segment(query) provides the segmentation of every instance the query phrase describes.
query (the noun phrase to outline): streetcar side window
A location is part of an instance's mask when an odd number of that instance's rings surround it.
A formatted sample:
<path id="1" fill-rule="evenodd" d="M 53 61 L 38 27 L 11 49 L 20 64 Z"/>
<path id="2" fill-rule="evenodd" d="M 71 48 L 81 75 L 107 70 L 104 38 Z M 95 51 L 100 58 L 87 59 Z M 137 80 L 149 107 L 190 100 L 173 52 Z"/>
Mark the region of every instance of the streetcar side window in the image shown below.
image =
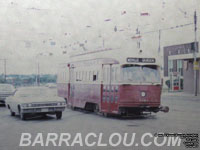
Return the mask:
<path id="1" fill-rule="evenodd" d="M 76 82 L 78 79 L 78 72 L 76 72 Z"/>
<path id="2" fill-rule="evenodd" d="M 110 81 L 110 68 L 107 68 L 107 82 Z"/>
<path id="3" fill-rule="evenodd" d="M 82 77 L 83 75 L 81 70 L 80 73 L 80 80 L 78 81 L 82 81 Z"/>
<path id="4" fill-rule="evenodd" d="M 87 70 L 85 73 L 85 81 L 87 81 Z"/>
<path id="5" fill-rule="evenodd" d="M 116 66 L 115 71 L 115 81 L 118 81 L 118 75 L 119 77 L 118 69 Z"/>
<path id="6" fill-rule="evenodd" d="M 90 76 L 90 72 L 88 71 L 87 81 L 89 81 Z"/>
<path id="7" fill-rule="evenodd" d="M 96 78 L 98 82 L 99 79 L 99 71 L 97 71 Z"/>
<path id="8" fill-rule="evenodd" d="M 106 82 L 106 68 L 103 68 L 103 81 Z"/>
<path id="9" fill-rule="evenodd" d="M 78 81 L 80 81 L 81 77 L 81 72 L 79 70 L 79 74 Z"/>
<path id="10" fill-rule="evenodd" d="M 97 76 L 95 75 L 93 75 L 93 81 L 96 81 L 97 80 Z"/>
<path id="11" fill-rule="evenodd" d="M 66 80 L 66 72 L 64 72 L 64 83 Z"/>
<path id="12" fill-rule="evenodd" d="M 96 71 L 93 71 L 93 79 L 91 80 L 96 81 L 97 80 Z"/>
<path id="13" fill-rule="evenodd" d="M 89 76 L 88 81 L 90 81 L 91 77 L 90 78 L 91 74 L 91 71 L 89 71 Z"/>
<path id="14" fill-rule="evenodd" d="M 115 68 L 113 66 L 111 69 L 111 81 L 114 82 L 115 82 Z"/>
<path id="15" fill-rule="evenodd" d="M 95 70 L 97 71 L 93 71 L 93 81 L 98 81 L 99 79 L 99 71 Z"/>
<path id="16" fill-rule="evenodd" d="M 83 70 L 82 73 L 82 81 L 84 81 L 85 72 Z"/>

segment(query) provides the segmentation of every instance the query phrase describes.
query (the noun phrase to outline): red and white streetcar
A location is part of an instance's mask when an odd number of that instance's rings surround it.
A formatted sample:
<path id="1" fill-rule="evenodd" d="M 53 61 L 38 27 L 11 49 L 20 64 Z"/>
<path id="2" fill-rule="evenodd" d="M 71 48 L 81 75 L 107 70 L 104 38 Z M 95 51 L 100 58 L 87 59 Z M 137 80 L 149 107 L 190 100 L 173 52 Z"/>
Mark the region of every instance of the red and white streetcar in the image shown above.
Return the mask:
<path id="1" fill-rule="evenodd" d="M 117 53 L 117 50 L 108 49 L 100 51 L 84 53 L 85 54 L 74 55 L 69 58 L 70 61 L 61 65 L 59 69 L 57 84 L 58 90 L 58 95 L 66 100 L 68 105 L 72 108 L 80 108 L 94 111 L 102 113 L 106 116 L 110 114 L 125 115 L 137 114 L 135 115 L 143 114 L 143 112 L 155 112 L 162 111 L 167 112 L 169 107 L 161 107 L 161 90 L 160 65 L 156 62 L 156 58 L 152 57 L 147 57 L 140 53 L 141 54 L 126 57 L 126 53 Z"/>

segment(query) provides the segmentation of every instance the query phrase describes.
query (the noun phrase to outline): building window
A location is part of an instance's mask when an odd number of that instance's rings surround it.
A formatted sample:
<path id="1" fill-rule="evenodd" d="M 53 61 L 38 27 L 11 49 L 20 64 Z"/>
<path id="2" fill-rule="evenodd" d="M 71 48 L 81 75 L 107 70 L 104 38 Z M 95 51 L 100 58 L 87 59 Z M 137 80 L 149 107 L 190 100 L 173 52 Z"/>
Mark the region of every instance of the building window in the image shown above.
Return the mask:
<path id="1" fill-rule="evenodd" d="M 177 72 L 179 72 L 182 77 L 183 75 L 183 60 L 177 60 Z"/>
<path id="2" fill-rule="evenodd" d="M 173 73 L 173 61 L 172 60 L 168 60 L 168 74 L 169 76 L 172 71 Z"/>
<path id="3" fill-rule="evenodd" d="M 184 70 L 188 70 L 188 61 L 184 61 Z"/>

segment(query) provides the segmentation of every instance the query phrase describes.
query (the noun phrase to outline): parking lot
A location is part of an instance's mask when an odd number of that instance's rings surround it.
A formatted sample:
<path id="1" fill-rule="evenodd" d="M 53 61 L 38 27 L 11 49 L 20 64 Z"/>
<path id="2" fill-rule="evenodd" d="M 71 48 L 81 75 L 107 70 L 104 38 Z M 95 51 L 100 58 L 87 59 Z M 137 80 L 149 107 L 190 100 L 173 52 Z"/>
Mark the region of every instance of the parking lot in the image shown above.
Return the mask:
<path id="1" fill-rule="evenodd" d="M 63 112 L 63 116 L 61 120 L 56 120 L 55 116 L 37 117 L 33 118 L 23 121 L 17 116 L 15 117 L 11 117 L 8 109 L 4 107 L 0 107 L 0 150 L 23 149 L 45 149 L 49 150 L 60 149 L 143 149 L 144 147 L 141 145 L 129 147 L 125 147 L 121 144 L 116 147 L 109 146 L 103 147 L 88 147 L 84 145 L 82 146 L 76 144 L 72 147 L 68 147 L 64 144 L 60 147 L 55 147 L 51 144 L 46 147 L 41 147 L 40 145 L 36 145 L 36 147 L 19 147 L 20 139 L 22 133 L 28 133 L 32 134 L 33 139 L 38 133 L 42 133 L 45 138 L 48 133 L 70 133 L 72 136 L 78 133 L 82 133 L 83 137 L 87 134 L 92 132 L 98 134 L 103 132 L 102 141 L 106 142 L 112 133 L 119 133 L 122 135 L 125 133 L 136 133 L 136 139 L 140 139 L 143 134 L 147 132 L 154 134 L 159 132 L 170 133 L 200 133 L 200 126 L 199 128 L 200 120 L 199 116 L 200 112 L 200 103 L 198 99 L 194 99 L 184 96 L 175 96 L 166 94 L 162 96 L 162 104 L 170 107 L 170 112 L 168 113 L 158 112 L 160 113 L 149 115 L 151 116 L 128 118 L 122 118 L 114 117 L 106 118 L 100 115 L 95 114 L 90 112 L 85 112 L 80 110 L 74 111 L 68 108 Z M 161 148 L 154 145 L 149 146 L 145 149 L 159 149 Z M 180 147 L 176 147 L 176 149 L 186 149 L 182 142 Z M 163 146 L 161 149 L 165 149 Z M 170 147 L 166 147 L 167 149 Z"/>

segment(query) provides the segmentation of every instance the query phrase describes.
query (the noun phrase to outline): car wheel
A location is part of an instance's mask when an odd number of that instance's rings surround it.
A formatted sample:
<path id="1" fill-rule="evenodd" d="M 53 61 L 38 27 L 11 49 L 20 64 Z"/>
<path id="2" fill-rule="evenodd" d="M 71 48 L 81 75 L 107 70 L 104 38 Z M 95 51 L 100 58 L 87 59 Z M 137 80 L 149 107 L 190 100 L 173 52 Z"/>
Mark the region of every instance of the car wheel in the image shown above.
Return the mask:
<path id="1" fill-rule="evenodd" d="M 57 120 L 62 118 L 62 112 L 57 112 L 56 115 Z"/>
<path id="2" fill-rule="evenodd" d="M 20 113 L 20 119 L 22 120 L 26 120 L 26 115 L 24 113 Z"/>
<path id="3" fill-rule="evenodd" d="M 14 113 L 10 107 L 10 114 L 11 116 L 15 116 L 15 111 Z"/>
<path id="4" fill-rule="evenodd" d="M 25 114 L 21 112 L 21 108 L 19 107 L 18 106 L 20 118 L 21 120 L 25 120 L 26 119 L 26 115 Z"/>

